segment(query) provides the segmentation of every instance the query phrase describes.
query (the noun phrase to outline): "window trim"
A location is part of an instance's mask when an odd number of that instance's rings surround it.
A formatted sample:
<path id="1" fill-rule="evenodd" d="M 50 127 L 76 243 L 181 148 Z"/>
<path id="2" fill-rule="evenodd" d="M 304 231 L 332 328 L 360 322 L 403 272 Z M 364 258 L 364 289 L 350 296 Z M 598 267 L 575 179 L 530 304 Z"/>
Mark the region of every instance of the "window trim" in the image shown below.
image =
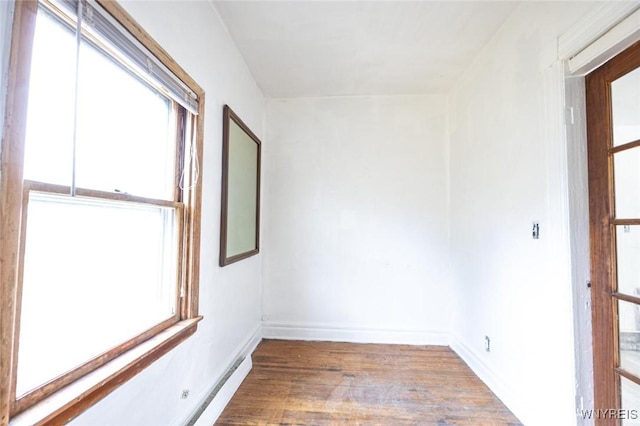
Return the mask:
<path id="1" fill-rule="evenodd" d="M 15 1 L 7 83 L 5 116 L 0 157 L 0 302 L 0 377 L 9 379 L 0 382 L 0 424 L 18 424 L 25 421 L 31 424 L 59 420 L 69 421 L 183 341 L 197 330 L 197 324 L 202 318 L 198 313 L 201 210 L 202 183 L 199 178 L 189 190 L 184 190 L 180 202 L 184 207 L 184 233 L 182 251 L 184 294 L 180 300 L 178 321 L 172 318 L 172 324 L 163 323 L 142 334 L 137 340 L 120 351 L 100 367 L 56 391 L 28 408 L 15 403 L 14 391 L 17 329 L 19 318 L 19 264 L 21 245 L 21 229 L 23 198 L 32 187 L 32 183 L 23 181 L 24 146 L 30 62 L 38 3 L 36 0 Z M 194 131 L 195 156 L 184 171 L 185 181 L 193 184 L 200 172 L 198 168 L 202 161 L 204 120 L 204 91 L 139 24 L 113 0 L 95 0 L 99 5 L 198 96 L 198 113 L 194 128 L 189 128 L 193 123 L 183 123 L 187 132 Z M 113 197 L 129 201 L 137 201 L 125 194 L 118 194 Z M 177 151 L 176 156 L 181 159 L 186 153 Z M 10 419 L 13 412 L 21 413 Z"/>

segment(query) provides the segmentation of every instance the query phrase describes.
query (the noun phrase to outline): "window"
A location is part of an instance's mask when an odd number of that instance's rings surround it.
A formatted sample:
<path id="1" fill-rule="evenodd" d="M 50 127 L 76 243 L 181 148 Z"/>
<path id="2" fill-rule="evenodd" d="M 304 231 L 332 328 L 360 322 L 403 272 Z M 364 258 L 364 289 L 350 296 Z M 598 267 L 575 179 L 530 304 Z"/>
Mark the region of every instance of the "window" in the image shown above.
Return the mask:
<path id="1" fill-rule="evenodd" d="M 2 337 L 0 375 L 11 378 L 0 385 L 0 418 L 15 417 L 55 394 L 70 393 L 69 397 L 52 409 L 43 415 L 46 420 L 71 418 L 120 383 L 195 332 L 197 322 L 200 198 L 199 172 L 202 148 L 203 90 L 113 1 L 43 0 L 16 2 L 6 115 L 2 147 L 1 263 Z M 92 387 L 90 379 L 80 387 L 76 379 L 101 371 L 109 376 Z M 135 351 L 134 362 L 121 362 Z M 69 390 L 75 386 L 82 397 Z M 117 368 L 110 362 L 119 359 Z"/>

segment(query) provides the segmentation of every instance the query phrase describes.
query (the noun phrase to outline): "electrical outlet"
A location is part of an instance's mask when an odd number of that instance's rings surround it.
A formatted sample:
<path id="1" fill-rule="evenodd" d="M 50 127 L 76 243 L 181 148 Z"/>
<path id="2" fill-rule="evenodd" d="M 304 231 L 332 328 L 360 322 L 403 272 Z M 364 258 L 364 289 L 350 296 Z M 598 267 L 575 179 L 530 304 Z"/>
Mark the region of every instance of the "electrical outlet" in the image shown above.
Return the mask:
<path id="1" fill-rule="evenodd" d="M 490 338 L 489 336 L 485 336 L 485 348 L 486 352 L 490 352 L 491 348 L 490 346 L 491 342 L 490 343 Z"/>
<path id="2" fill-rule="evenodd" d="M 183 389 L 181 395 L 181 399 L 187 399 L 189 395 L 190 392 L 189 389 Z"/>

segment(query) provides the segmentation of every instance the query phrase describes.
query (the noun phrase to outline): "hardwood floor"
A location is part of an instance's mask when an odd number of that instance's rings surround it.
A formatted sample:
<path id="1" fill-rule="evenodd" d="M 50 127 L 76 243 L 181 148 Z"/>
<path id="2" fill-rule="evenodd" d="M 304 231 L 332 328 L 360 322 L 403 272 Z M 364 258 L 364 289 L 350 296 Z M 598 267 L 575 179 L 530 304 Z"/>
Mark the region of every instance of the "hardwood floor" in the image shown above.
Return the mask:
<path id="1" fill-rule="evenodd" d="M 412 424 L 429 425 L 522 425 L 518 420 L 480 380 L 453 351 L 446 347 L 263 340 L 253 355 L 253 368 L 217 421 L 216 425 L 275 425 L 279 424 L 314 425 L 365 424 L 386 425 Z"/>

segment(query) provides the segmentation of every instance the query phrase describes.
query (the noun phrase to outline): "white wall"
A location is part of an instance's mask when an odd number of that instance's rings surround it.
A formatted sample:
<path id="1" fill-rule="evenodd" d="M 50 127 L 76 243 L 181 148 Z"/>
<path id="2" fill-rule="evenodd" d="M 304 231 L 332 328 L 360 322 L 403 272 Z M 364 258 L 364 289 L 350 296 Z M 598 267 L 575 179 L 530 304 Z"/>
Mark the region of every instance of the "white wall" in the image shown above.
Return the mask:
<path id="1" fill-rule="evenodd" d="M 77 418 L 73 423 L 79 425 L 153 426 L 184 423 L 224 373 L 260 325 L 261 299 L 261 256 L 256 256 L 223 268 L 218 267 L 219 236 L 222 117 L 222 107 L 227 102 L 259 137 L 263 134 L 264 99 L 212 6 L 205 1 L 131 1 L 122 2 L 125 8 L 185 69 L 206 91 L 204 162 L 202 166 L 203 192 L 200 300 L 200 312 L 204 317 L 196 334 Z M 190 389 L 190 397 L 184 400 L 180 399 L 182 389 Z"/>
<path id="2" fill-rule="evenodd" d="M 437 96 L 343 97 L 272 100 L 267 101 L 267 137 L 263 149 L 264 179 L 264 264 L 263 271 L 265 336 L 389 342 L 446 343 L 451 303 L 448 280 L 447 183 L 447 122 L 446 97 Z"/>
<path id="3" fill-rule="evenodd" d="M 562 68 L 556 60 L 557 37 L 594 5 L 585 3 L 538 3 L 522 4 L 486 47 L 453 90 L 450 100 L 451 154 L 451 203 L 452 269 L 455 273 L 456 301 L 453 346 L 526 425 L 575 424 L 575 379 L 573 309 L 566 188 L 566 152 L 563 135 L 550 131 L 562 117 L 563 91 L 548 85 L 561 84 Z M 533 220 L 540 221 L 540 240 L 531 239 L 531 228 Z M 484 336 L 491 337 L 491 353 L 484 350 Z M 549 99 L 549 92 L 559 97 Z"/>

